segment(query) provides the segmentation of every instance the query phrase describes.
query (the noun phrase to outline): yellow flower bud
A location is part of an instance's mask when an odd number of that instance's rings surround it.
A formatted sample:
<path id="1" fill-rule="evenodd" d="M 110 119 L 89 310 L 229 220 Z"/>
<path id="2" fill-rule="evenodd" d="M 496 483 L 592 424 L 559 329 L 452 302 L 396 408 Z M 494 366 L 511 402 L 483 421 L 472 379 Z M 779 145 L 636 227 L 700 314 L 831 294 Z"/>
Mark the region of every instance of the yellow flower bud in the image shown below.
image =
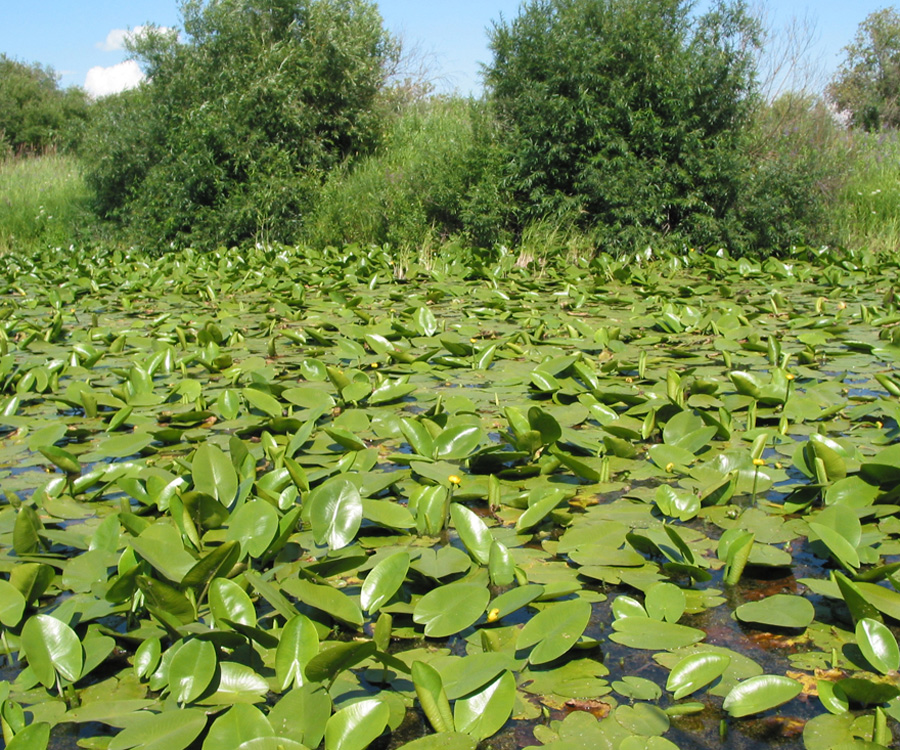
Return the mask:
<path id="1" fill-rule="evenodd" d="M 765 465 L 765 461 L 763 459 L 759 458 L 755 458 L 754 460 L 753 458 L 753 465 L 758 467 L 763 466 Z"/>
<path id="2" fill-rule="evenodd" d="M 500 617 L 500 612 L 499 608 L 494 608 L 489 611 L 487 618 L 487 622 L 490 623 L 496 622 Z"/>
<path id="3" fill-rule="evenodd" d="M 450 475 L 448 478 L 448 482 L 454 485 L 460 485 L 462 480 L 459 476 L 455 475 Z"/>

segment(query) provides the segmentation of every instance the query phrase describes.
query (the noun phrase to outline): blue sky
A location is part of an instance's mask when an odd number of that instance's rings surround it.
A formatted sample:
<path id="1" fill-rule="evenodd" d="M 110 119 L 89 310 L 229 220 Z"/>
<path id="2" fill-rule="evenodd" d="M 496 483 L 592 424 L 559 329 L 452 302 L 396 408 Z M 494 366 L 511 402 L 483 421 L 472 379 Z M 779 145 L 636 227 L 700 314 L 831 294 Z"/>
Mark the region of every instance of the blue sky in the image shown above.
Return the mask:
<path id="1" fill-rule="evenodd" d="M 33 2 L 21 0 L 3 0 L 0 30 L 0 52 L 24 62 L 38 62 L 53 67 L 61 76 L 62 85 L 84 85 L 100 94 L 113 90 L 134 75 L 134 69 L 122 65 L 126 55 L 118 45 L 122 32 L 149 22 L 161 26 L 179 26 L 178 0 L 93 0 L 87 3 L 70 0 L 42 0 L 38 13 Z M 501 14 L 508 19 L 516 15 L 520 0 L 384 0 L 378 3 L 388 29 L 402 36 L 407 46 L 415 46 L 424 54 L 441 91 L 480 94 L 479 64 L 489 60 L 486 30 Z M 888 4 L 871 0 L 818 0 L 769 0 L 764 6 L 773 27 L 783 27 L 792 17 L 807 18 L 815 24 L 817 43 L 812 53 L 827 75 L 835 70 L 841 58 L 841 49 L 850 42 L 860 22 L 870 13 Z"/>

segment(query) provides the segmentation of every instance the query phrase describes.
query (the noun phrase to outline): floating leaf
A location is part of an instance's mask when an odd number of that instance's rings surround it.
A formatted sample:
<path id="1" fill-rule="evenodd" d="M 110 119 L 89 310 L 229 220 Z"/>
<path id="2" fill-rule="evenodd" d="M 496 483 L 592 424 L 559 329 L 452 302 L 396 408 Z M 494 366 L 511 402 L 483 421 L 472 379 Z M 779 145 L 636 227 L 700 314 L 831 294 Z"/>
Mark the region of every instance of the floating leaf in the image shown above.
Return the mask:
<path id="1" fill-rule="evenodd" d="M 211 642 L 193 639 L 184 643 L 175 654 L 169 666 L 169 689 L 176 701 L 180 704 L 192 702 L 198 698 L 209 686 L 214 676 L 217 664 L 217 660 L 215 648 Z"/>
<path id="2" fill-rule="evenodd" d="M 302 687 L 305 682 L 305 669 L 309 662 L 319 653 L 319 637 L 314 624 L 305 615 L 297 614 L 285 623 L 279 638 L 275 656 L 275 667 L 276 677 L 280 690 L 283 691 L 290 687 Z"/>
<path id="3" fill-rule="evenodd" d="M 705 633 L 697 629 L 682 625 L 654 620 L 644 617 L 627 616 L 613 621 L 614 633 L 610 636 L 611 640 L 633 648 L 652 650 L 669 650 L 683 647 L 703 640 Z"/>
<path id="4" fill-rule="evenodd" d="M 662 735 L 669 729 L 670 720 L 667 714 L 658 707 L 645 703 L 638 703 L 632 706 L 628 705 L 619 706 L 615 712 L 616 721 L 630 732 L 648 738 Z"/>
<path id="5" fill-rule="evenodd" d="M 411 673 L 417 696 L 427 719 L 436 732 L 450 732 L 454 730 L 454 723 L 448 699 L 439 673 L 432 667 L 426 663 L 416 660 L 412 665 Z"/>
<path id="6" fill-rule="evenodd" d="M 679 587 L 669 583 L 659 583 L 649 588 L 646 593 L 644 607 L 648 616 L 655 619 L 670 622 L 677 622 L 685 611 L 686 603 L 685 594 Z"/>
<path id="7" fill-rule="evenodd" d="M 531 529 L 537 525 L 566 498 L 566 493 L 562 490 L 554 488 L 546 488 L 537 492 L 533 499 L 529 498 L 529 507 L 519 518 L 516 524 L 516 531 L 520 533 Z"/>
<path id="8" fill-rule="evenodd" d="M 238 478 L 230 459 L 217 447 L 210 443 L 202 443 L 196 450 L 191 466 L 194 489 L 218 499 L 224 506 L 230 506 L 234 499 L 238 488 Z"/>
<path id="9" fill-rule="evenodd" d="M 435 638 L 443 638 L 462 631 L 474 624 L 484 613 L 490 598 L 487 588 L 476 584 L 466 583 L 451 583 L 434 589 L 423 596 L 415 606 L 413 616 L 414 622 L 425 626 L 425 636 Z"/>
<path id="10" fill-rule="evenodd" d="M 363 513 L 361 496 L 356 485 L 346 477 L 341 476 L 328 480 L 311 492 L 307 499 L 310 521 L 317 544 L 327 544 L 333 551 L 346 546 L 354 539 L 361 524 Z"/>
<path id="11" fill-rule="evenodd" d="M 444 732 L 423 737 L 404 744 L 397 750 L 476 750 L 478 743 L 477 739 L 467 734 L 452 732 Z"/>
<path id="12" fill-rule="evenodd" d="M 397 592 L 405 579 L 410 566 L 410 555 L 405 552 L 398 552 L 385 558 L 375 565 L 367 575 L 361 588 L 360 601 L 362 608 L 371 613 L 375 612 Z"/>
<path id="13" fill-rule="evenodd" d="M 25 598 L 19 590 L 8 581 L 0 579 L 0 624 L 8 628 L 13 628 L 17 626 L 21 620 L 27 604 Z"/>
<path id="14" fill-rule="evenodd" d="M 46 687 L 52 687 L 56 681 L 56 673 L 70 682 L 75 682 L 80 678 L 84 661 L 84 656 L 81 642 L 76 633 L 65 623 L 49 615 L 37 614 L 28 619 L 22 629 L 21 644 L 29 664 L 41 683 Z"/>
<path id="15" fill-rule="evenodd" d="M 372 699 L 360 701 L 340 710 L 328 719 L 325 729 L 325 750 L 364 750 L 385 730 L 390 714 L 390 710 L 387 704 L 381 701 Z"/>
<path id="16" fill-rule="evenodd" d="M 569 601 L 557 603 L 543 610 L 526 623 L 519 633 L 516 643 L 517 650 L 532 649 L 528 656 L 529 664 L 542 664 L 558 658 L 575 646 L 588 624 L 592 610 L 591 605 L 586 601 L 579 598 Z"/>
<path id="17" fill-rule="evenodd" d="M 789 628 L 805 628 L 811 624 L 815 617 L 815 610 L 813 604 L 806 598 L 793 595 L 777 594 L 761 600 L 747 603 L 742 605 L 735 610 L 735 615 L 740 621 L 774 627 Z"/>
<path id="18" fill-rule="evenodd" d="M 207 725 L 206 713 L 198 709 L 183 709 L 178 711 L 169 711 L 161 713 L 143 712 L 130 721 L 128 726 L 111 740 L 108 746 L 109 750 L 128 750 L 137 746 L 144 750 L 185 750 L 200 734 Z"/>
<path id="19" fill-rule="evenodd" d="M 11 741 L 5 745 L 6 750 L 46 750 L 49 743 L 51 728 L 50 724 L 46 722 L 35 722 L 30 724 L 15 734 Z"/>
<path id="20" fill-rule="evenodd" d="M 857 622 L 855 630 L 857 644 L 870 664 L 883 674 L 897 671 L 900 667 L 900 649 L 892 632 L 882 623 L 870 618 L 863 618 Z"/>
<path id="21" fill-rule="evenodd" d="M 68 474 L 80 474 L 82 469 L 81 465 L 75 456 L 70 452 L 52 445 L 48 445 L 37 448 L 41 454 L 64 472 Z"/>
<path id="22" fill-rule="evenodd" d="M 674 700 L 678 700 L 704 687 L 720 677 L 731 663 L 730 655 L 711 653 L 698 653 L 683 658 L 670 672 L 665 688 L 673 693 Z"/>
<path id="23" fill-rule="evenodd" d="M 434 439 L 432 449 L 432 458 L 450 461 L 455 460 L 460 460 L 468 458 L 481 442 L 484 435 L 482 428 L 478 425 L 464 424 L 445 429 Z"/>
<path id="24" fill-rule="evenodd" d="M 320 685 L 310 682 L 285 694 L 281 698 L 269 712 L 268 718 L 276 734 L 283 737 L 288 737 L 311 748 L 317 747 L 324 736 L 326 723 L 332 712 L 332 701 L 324 687 Z"/>
<path id="25" fill-rule="evenodd" d="M 245 591 L 235 581 L 224 578 L 216 578 L 209 586 L 208 596 L 211 613 L 217 622 L 227 620 L 252 627 L 256 625 L 256 612 L 253 602 Z"/>
<path id="26" fill-rule="evenodd" d="M 265 500 L 250 500 L 241 507 L 229 518 L 227 536 L 228 541 L 239 542 L 242 549 L 246 551 L 252 558 L 258 558 L 264 555 L 277 535 L 279 528 L 279 520 L 278 513 L 272 505 Z"/>
<path id="27" fill-rule="evenodd" d="M 257 745 L 248 744 L 257 739 L 274 737 L 274 733 L 270 723 L 258 708 L 245 704 L 237 704 L 221 715 L 212 724 L 203 743 L 203 750 L 217 750 L 221 748 L 251 748 L 257 750 Z"/>
<path id="28" fill-rule="evenodd" d="M 783 704 L 795 698 L 802 690 L 802 685 L 796 680 L 783 676 L 766 674 L 750 678 L 739 684 L 726 696 L 722 708 L 734 717 L 741 717 L 762 712 Z"/>
<path id="29" fill-rule="evenodd" d="M 475 693 L 456 700 L 453 715 L 455 726 L 460 731 L 482 740 L 494 735 L 500 730 L 509 718 L 514 708 L 516 697 L 516 682 L 511 672 L 505 670 L 499 677 Z"/>
<path id="30" fill-rule="evenodd" d="M 883 704 L 900 696 L 900 689 L 897 685 L 884 682 L 879 682 L 869 679 L 853 677 L 841 679 L 834 683 L 834 692 L 836 697 L 844 698 L 854 705 L 865 707 Z"/>
<path id="31" fill-rule="evenodd" d="M 487 565 L 490 560 L 490 555 L 493 538 L 488 528 L 478 516 L 466 507 L 458 503 L 452 503 L 450 507 L 450 514 L 454 525 L 465 547 L 476 561 L 482 565 Z"/>
<path id="32" fill-rule="evenodd" d="M 290 579 L 284 583 L 283 590 L 294 596 L 305 604 L 325 612 L 334 618 L 351 625 L 358 626 L 363 625 L 363 615 L 356 603 L 344 592 L 330 585 L 321 585 L 300 579 Z"/>
<path id="33" fill-rule="evenodd" d="M 373 655 L 377 650 L 373 641 L 364 641 L 362 642 L 342 642 L 329 644 L 328 648 L 322 650 L 307 664 L 305 672 L 308 679 L 314 682 L 324 682 L 332 679 L 342 671 L 350 668 Z"/>

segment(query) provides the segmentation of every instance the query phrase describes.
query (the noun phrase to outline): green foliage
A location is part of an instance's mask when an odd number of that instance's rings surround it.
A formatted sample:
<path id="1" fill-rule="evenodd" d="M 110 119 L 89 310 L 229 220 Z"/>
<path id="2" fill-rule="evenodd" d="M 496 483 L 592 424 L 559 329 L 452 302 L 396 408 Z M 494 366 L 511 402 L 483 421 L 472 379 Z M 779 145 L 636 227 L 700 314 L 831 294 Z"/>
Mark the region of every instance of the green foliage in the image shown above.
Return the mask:
<path id="1" fill-rule="evenodd" d="M 789 92 L 773 102 L 762 104 L 755 114 L 747 148 L 750 158 L 741 182 L 737 212 L 739 228 L 735 238 L 740 246 L 754 248 L 758 254 L 766 255 L 785 251 L 796 245 L 829 243 L 835 240 L 838 229 L 834 210 L 835 202 L 847 177 L 849 157 L 843 132 L 822 99 Z"/>
<path id="2" fill-rule="evenodd" d="M 77 145 L 88 116 L 88 101 L 85 92 L 79 88 L 58 89 L 56 73 L 50 68 L 35 64 L 25 64 L 0 53 L 0 157 L 5 149 L 15 153 L 42 152 L 51 147 L 73 148 Z"/>
<path id="3" fill-rule="evenodd" d="M 848 163 L 847 175 L 838 193 L 835 206 L 841 244 L 848 247 L 866 247 L 876 250 L 892 250 L 900 245 L 900 140 L 895 130 L 875 134 L 854 129 L 843 136 Z"/>
<path id="4" fill-rule="evenodd" d="M 370 149 L 379 137 L 380 121 L 375 102 L 396 47 L 383 29 L 376 7 L 365 0 L 213 0 L 207 3 L 191 0 L 182 6 L 187 42 L 156 28 L 133 42 L 132 52 L 144 65 L 150 82 L 103 105 L 92 140 L 90 182 L 96 191 L 101 215 L 126 219 L 139 235 L 163 244 L 188 242 L 210 244 L 294 239 L 327 170 Z"/>
<path id="5" fill-rule="evenodd" d="M 885 8 L 872 13 L 860 24 L 853 42 L 844 49 L 846 57 L 827 89 L 828 96 L 840 110 L 848 112 L 854 125 L 869 131 L 875 131 L 884 128 L 894 128 L 900 125 L 900 14 L 893 8 Z"/>
<path id="6" fill-rule="evenodd" d="M 0 251 L 41 249 L 89 243 L 96 227 L 90 209 L 91 197 L 78 160 L 69 155 L 47 155 L 40 157 L 0 160 L 0 195 L 5 196 L 0 202 Z"/>
<path id="7" fill-rule="evenodd" d="M 743 145 L 754 102 L 753 49 L 757 27 L 740 3 L 719 3 L 700 19 L 691 17 L 691 4 L 680 0 L 539 0 L 525 5 L 516 20 L 496 24 L 491 32 L 492 63 L 486 68 L 486 83 L 504 132 L 505 180 L 516 199 L 515 229 L 520 230 L 527 222 L 578 215 L 582 226 L 602 228 L 605 248 L 633 248 L 661 236 L 672 235 L 705 245 L 724 240 L 734 231 L 735 207 L 745 162 Z"/>
<path id="8" fill-rule="evenodd" d="M 465 232 L 478 244 L 488 247 L 497 240 L 496 222 L 478 204 L 477 191 L 482 183 L 490 180 L 490 147 L 485 142 L 490 130 L 490 115 L 482 104 L 458 98 L 435 98 L 409 106 L 394 118 L 378 151 L 369 157 L 331 173 L 325 183 L 307 230 L 308 239 L 315 245 L 340 245 L 352 242 L 386 244 L 402 250 L 421 246 L 433 235 L 443 238 Z"/>

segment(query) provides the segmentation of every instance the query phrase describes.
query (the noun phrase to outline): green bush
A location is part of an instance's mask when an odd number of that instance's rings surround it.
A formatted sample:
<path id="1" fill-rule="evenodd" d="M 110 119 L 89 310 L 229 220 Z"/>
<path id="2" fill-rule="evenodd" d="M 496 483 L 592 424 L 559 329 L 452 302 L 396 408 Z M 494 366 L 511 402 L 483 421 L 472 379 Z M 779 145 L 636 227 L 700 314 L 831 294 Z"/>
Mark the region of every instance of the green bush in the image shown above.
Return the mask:
<path id="1" fill-rule="evenodd" d="M 376 154 L 331 173 L 321 192 L 307 231 L 309 241 L 319 246 L 355 243 L 389 244 L 396 248 L 410 249 L 429 241 L 467 233 L 469 220 L 481 214 L 470 207 L 470 193 L 486 168 L 485 155 L 477 142 L 480 124 L 486 117 L 483 104 L 459 98 L 436 98 L 411 105 L 394 118 Z"/>
<path id="2" fill-rule="evenodd" d="M 88 101 L 85 92 L 78 88 L 59 89 L 57 76 L 52 69 L 38 64 L 24 64 L 0 54 L 0 158 L 4 151 L 15 154 L 43 152 L 50 148 L 73 149 L 77 147 L 88 116 Z"/>
<path id="3" fill-rule="evenodd" d="M 376 7 L 365 0 L 212 0 L 206 3 L 193 0 L 183 4 L 185 40 L 155 29 L 132 42 L 133 52 L 143 63 L 149 79 L 140 89 L 105 103 L 97 117 L 88 177 L 97 194 L 98 208 L 102 216 L 126 219 L 136 235 L 160 248 L 173 244 L 219 245 L 251 241 L 294 241 L 326 173 L 335 166 L 373 148 L 382 129 L 375 103 L 396 47 L 383 29 Z"/>
<path id="4" fill-rule="evenodd" d="M 849 163 L 846 133 L 821 98 L 789 92 L 772 103 L 761 104 L 755 115 L 748 147 L 749 162 L 741 181 L 737 212 L 739 227 L 735 245 L 753 248 L 758 255 L 789 250 L 791 246 L 833 243 L 840 238 L 835 205 L 848 177 Z"/>
<path id="5" fill-rule="evenodd" d="M 705 245 L 725 240 L 735 233 L 736 203 L 745 164 L 746 136 L 755 101 L 753 55 L 756 27 L 741 3 L 720 3 L 700 18 L 691 17 L 692 3 L 676 0 L 534 0 L 524 5 L 517 19 L 496 24 L 490 34 L 494 60 L 486 68 L 486 85 L 505 134 L 505 185 L 516 200 L 516 231 L 530 222 L 579 215 L 582 227 L 598 229 L 606 249 L 633 248 L 662 237 Z"/>

